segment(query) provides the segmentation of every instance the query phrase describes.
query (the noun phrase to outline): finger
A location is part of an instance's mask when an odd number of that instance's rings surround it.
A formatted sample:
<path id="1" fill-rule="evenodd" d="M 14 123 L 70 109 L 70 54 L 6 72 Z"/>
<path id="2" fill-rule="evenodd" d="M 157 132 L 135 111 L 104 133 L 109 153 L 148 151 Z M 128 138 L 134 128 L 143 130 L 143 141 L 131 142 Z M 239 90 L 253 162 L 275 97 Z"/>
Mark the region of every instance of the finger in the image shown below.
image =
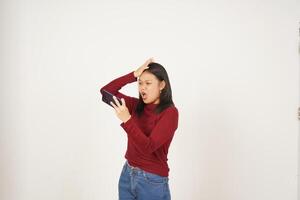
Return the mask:
<path id="1" fill-rule="evenodd" d="M 122 106 L 126 106 L 126 102 L 125 102 L 124 98 L 121 99 L 122 105 Z"/>
<path id="2" fill-rule="evenodd" d="M 114 101 L 115 101 L 117 106 L 118 106 L 119 108 L 120 104 L 116 97 L 114 95 L 113 97 Z"/>
<path id="3" fill-rule="evenodd" d="M 111 100 L 110 103 L 117 112 L 118 108 Z"/>
<path id="4" fill-rule="evenodd" d="M 146 66 L 145 64 L 143 70 L 148 69 L 149 68 L 148 64 L 149 66 L 150 62 L 147 62 Z"/>
<path id="5" fill-rule="evenodd" d="M 153 58 L 149 58 L 151 59 L 148 59 L 146 66 L 145 64 L 145 69 L 149 68 L 149 66 L 148 65 L 153 62 L 154 62 Z"/>
<path id="6" fill-rule="evenodd" d="M 147 66 L 150 62 L 151 64 L 151 58 L 149 59 L 147 59 L 144 65 Z"/>

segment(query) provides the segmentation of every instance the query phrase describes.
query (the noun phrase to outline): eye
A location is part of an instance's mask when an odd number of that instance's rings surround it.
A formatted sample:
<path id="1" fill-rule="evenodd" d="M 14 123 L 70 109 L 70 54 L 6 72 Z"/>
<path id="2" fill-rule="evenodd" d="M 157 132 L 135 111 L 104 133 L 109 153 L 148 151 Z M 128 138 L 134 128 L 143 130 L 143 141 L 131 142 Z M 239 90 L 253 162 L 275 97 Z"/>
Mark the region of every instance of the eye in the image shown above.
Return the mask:
<path id="1" fill-rule="evenodd" d="M 148 85 L 152 84 L 148 82 L 149 83 L 145 83 Z"/>

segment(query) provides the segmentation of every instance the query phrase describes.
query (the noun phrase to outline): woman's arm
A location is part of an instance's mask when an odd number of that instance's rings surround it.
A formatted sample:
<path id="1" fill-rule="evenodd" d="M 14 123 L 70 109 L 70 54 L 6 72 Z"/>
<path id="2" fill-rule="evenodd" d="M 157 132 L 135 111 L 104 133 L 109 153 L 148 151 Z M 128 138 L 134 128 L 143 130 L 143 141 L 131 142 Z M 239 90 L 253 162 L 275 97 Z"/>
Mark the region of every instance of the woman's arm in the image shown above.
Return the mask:
<path id="1" fill-rule="evenodd" d="M 130 73 L 115 79 L 104 86 L 100 89 L 100 92 L 103 96 L 102 91 L 105 90 L 106 90 L 111 93 L 120 98 L 124 98 L 126 105 L 127 106 L 130 113 L 132 113 L 132 112 L 134 105 L 138 100 L 137 98 L 128 96 L 118 91 L 122 88 L 122 87 L 130 83 L 137 81 L 137 79 L 134 75 L 134 72 L 130 72 Z"/>
<path id="2" fill-rule="evenodd" d="M 146 62 L 137 69 L 135 71 L 131 72 L 128 74 L 121 77 L 115 79 L 100 89 L 101 94 L 103 95 L 103 92 L 101 91 L 105 90 L 113 94 L 121 99 L 122 98 L 124 98 L 127 107 L 129 112 L 132 113 L 134 106 L 138 101 L 138 99 L 136 98 L 125 95 L 118 91 L 127 84 L 137 81 L 137 77 L 138 77 L 142 74 L 145 69 L 149 68 L 148 65 L 155 60 L 153 58 L 149 58 L 151 59 L 146 60 Z"/>
<path id="3" fill-rule="evenodd" d="M 135 145 L 139 150 L 147 154 L 151 154 L 155 151 L 165 143 L 172 138 L 178 126 L 178 110 L 174 107 L 170 107 L 163 113 L 162 114 L 161 118 L 154 128 L 148 138 L 137 125 L 132 117 L 126 122 L 125 123 L 121 123 L 121 127 L 125 130 L 128 136 L 128 137 L 132 138 Z"/>

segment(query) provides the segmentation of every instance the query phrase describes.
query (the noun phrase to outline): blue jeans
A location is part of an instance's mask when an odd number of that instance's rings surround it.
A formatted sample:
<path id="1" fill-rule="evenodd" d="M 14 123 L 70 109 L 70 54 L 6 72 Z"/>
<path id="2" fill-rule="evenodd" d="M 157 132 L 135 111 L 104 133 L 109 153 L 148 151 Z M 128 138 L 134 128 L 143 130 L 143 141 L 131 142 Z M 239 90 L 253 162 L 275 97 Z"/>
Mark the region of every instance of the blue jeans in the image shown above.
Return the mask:
<path id="1" fill-rule="evenodd" d="M 119 196 L 119 200 L 171 200 L 170 191 L 168 181 L 169 181 L 168 177 L 164 177 L 159 175 L 147 172 L 139 168 L 130 166 L 126 160 L 126 162 L 123 167 L 120 177 L 118 186 Z"/>

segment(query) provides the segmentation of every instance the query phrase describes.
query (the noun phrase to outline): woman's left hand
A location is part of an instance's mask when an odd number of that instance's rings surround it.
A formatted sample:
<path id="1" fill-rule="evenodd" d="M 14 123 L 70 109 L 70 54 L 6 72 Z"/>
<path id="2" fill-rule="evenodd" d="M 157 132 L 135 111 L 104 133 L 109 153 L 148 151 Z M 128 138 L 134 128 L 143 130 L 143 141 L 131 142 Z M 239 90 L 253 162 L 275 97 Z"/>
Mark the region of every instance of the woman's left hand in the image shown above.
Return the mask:
<path id="1" fill-rule="evenodd" d="M 118 100 L 117 100 L 115 96 L 113 96 L 115 103 L 114 102 L 110 102 L 110 103 L 114 108 L 116 112 L 117 116 L 121 121 L 125 123 L 126 122 L 131 118 L 131 116 L 127 107 L 126 106 L 124 98 L 121 99 L 121 103 L 123 104 L 120 104 Z"/>

